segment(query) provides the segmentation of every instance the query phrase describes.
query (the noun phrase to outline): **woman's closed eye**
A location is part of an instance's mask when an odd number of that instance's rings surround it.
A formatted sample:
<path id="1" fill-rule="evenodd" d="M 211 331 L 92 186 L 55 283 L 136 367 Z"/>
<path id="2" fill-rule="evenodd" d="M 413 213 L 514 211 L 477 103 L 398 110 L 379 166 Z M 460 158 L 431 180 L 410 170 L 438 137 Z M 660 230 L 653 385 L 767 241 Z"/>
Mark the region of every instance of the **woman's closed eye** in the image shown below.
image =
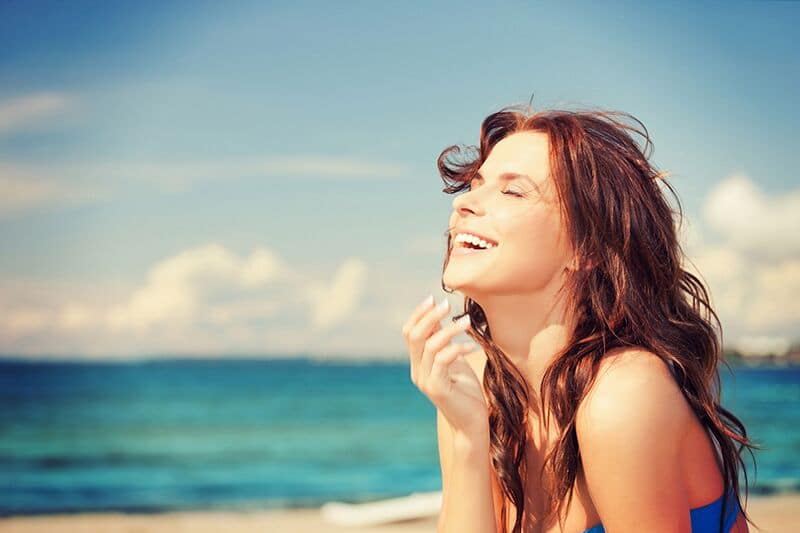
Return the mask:
<path id="1" fill-rule="evenodd" d="M 524 197 L 525 195 L 526 194 L 510 189 L 508 189 L 504 191 L 500 191 L 504 194 L 507 194 L 519 197 Z"/>
<path id="2" fill-rule="evenodd" d="M 527 195 L 523 192 L 512 189 L 508 189 L 501 191 L 501 193 L 518 197 L 524 197 Z M 471 191 L 475 189 L 474 184 L 473 186 L 474 179 L 469 182 L 466 190 Z"/>

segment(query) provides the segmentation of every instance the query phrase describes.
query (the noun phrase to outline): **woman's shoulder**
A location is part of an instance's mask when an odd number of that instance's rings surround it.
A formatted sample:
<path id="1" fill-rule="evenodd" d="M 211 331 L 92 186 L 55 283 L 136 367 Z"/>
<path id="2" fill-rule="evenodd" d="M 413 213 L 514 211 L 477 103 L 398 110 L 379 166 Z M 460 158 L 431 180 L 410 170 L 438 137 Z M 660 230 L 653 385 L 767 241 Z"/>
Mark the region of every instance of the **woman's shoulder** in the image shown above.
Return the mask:
<path id="1" fill-rule="evenodd" d="M 637 346 L 621 346 L 610 350 L 604 354 L 600 364 L 600 373 L 616 371 L 616 372 L 645 371 L 660 371 L 669 370 L 669 366 L 663 359 L 652 351 L 646 348 Z"/>
<path id="2" fill-rule="evenodd" d="M 680 387 L 671 373 L 669 364 L 662 358 L 651 351 L 638 347 L 622 347 L 609 351 L 602 359 L 596 374 L 577 408 L 576 427 L 578 433 L 587 439 L 595 435 L 602 435 L 608 431 L 644 432 L 660 425 L 662 430 L 677 431 L 679 436 L 684 435 L 691 420 L 691 409 Z"/>
<path id="3" fill-rule="evenodd" d="M 689 438 L 695 418 L 683 391 L 671 373 L 669 364 L 656 354 L 640 348 L 624 348 L 610 354 L 601 364 L 595 379 L 578 407 L 575 424 L 584 476 L 594 504 L 606 525 L 611 525 L 655 518 L 652 509 L 696 508 L 695 501 L 708 502 L 707 496 L 698 497 L 699 492 L 708 493 L 709 487 L 690 486 L 686 468 L 686 447 L 696 441 Z M 703 452 L 700 447 L 692 452 Z"/>

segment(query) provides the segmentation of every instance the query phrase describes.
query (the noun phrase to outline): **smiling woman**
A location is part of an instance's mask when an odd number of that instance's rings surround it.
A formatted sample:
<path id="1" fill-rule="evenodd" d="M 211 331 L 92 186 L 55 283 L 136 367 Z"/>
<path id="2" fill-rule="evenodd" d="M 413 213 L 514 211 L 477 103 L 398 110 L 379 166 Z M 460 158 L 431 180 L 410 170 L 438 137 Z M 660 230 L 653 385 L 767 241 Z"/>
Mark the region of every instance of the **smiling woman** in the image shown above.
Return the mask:
<path id="1" fill-rule="evenodd" d="M 747 531 L 746 516 L 738 498 L 742 448 L 755 448 L 740 420 L 720 404 L 721 325 L 700 279 L 682 268 L 684 257 L 676 234 L 675 216 L 660 185 L 675 193 L 649 159 L 652 145 L 648 134 L 625 121 L 632 116 L 619 112 L 552 110 L 531 114 L 511 106 L 485 118 L 474 158 L 464 157 L 458 145 L 446 148 L 437 161 L 447 194 L 454 194 L 442 278 L 443 289 L 464 294 L 464 312 L 456 318 L 469 318 L 469 326 L 437 327 L 443 309 L 419 308 L 403 329 L 411 349 L 413 379 L 437 406 L 444 494 L 439 531 L 485 530 L 491 514 L 499 531 L 667 531 Z M 480 348 L 464 355 L 447 343 L 463 327 Z M 645 138 L 644 149 L 635 142 L 632 133 Z M 471 396 L 479 382 L 482 402 Z"/>

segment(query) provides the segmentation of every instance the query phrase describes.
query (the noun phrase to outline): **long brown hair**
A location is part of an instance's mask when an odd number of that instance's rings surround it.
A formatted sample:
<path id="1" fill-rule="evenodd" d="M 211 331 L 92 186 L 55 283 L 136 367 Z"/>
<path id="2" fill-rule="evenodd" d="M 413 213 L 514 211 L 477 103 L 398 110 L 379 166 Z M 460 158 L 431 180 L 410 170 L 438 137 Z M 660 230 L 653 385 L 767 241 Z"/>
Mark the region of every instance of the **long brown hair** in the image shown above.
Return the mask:
<path id="1" fill-rule="evenodd" d="M 614 347 L 633 346 L 648 349 L 666 361 L 690 406 L 710 434 L 721 458 L 725 492 L 720 527 L 729 511 L 728 489 L 733 488 L 743 514 L 745 509 L 739 498 L 739 466 L 744 474 L 747 491 L 747 474 L 742 456 L 743 447 L 761 449 L 748 439 L 745 427 L 735 415 L 720 405 L 721 386 L 718 367 L 721 362 L 730 368 L 722 356 L 722 324 L 710 304 L 708 292 L 699 278 L 683 268 L 686 259 L 677 232 L 684 216 L 679 198 L 662 173 L 649 160 L 653 146 L 648 131 L 638 119 L 625 112 L 596 110 L 547 110 L 534 113 L 510 105 L 484 118 L 480 131 L 480 145 L 464 152 L 457 144 L 444 149 L 436 161 L 448 195 L 468 189 L 470 180 L 498 141 L 515 132 L 536 131 L 549 135 L 551 176 L 557 187 L 560 208 L 580 267 L 570 274 L 565 284 L 568 306 L 575 314 L 575 327 L 570 340 L 546 370 L 542 379 L 539 413 L 554 414 L 560 431 L 555 446 L 546 456 L 540 475 L 547 470 L 553 481 L 541 522 L 546 523 L 554 514 L 561 515 L 566 496 L 570 499 L 580 460 L 575 422 L 577 408 L 595 378 L 603 355 Z M 467 296 L 462 316 L 469 314 L 473 326 L 469 333 L 487 352 L 483 383 L 489 402 L 491 462 L 503 491 L 517 510 L 513 533 L 520 533 L 524 514 L 524 489 L 527 409 L 530 404 L 526 379 L 494 342 L 482 308 Z M 665 185 L 676 199 L 678 211 L 671 209 L 659 184 Z M 505 531 L 508 508 L 504 502 L 499 517 Z M 444 273 L 452 244 L 448 230 Z M 630 134 L 637 134 L 646 140 L 642 149 Z M 641 129 L 625 121 L 632 118 Z"/>

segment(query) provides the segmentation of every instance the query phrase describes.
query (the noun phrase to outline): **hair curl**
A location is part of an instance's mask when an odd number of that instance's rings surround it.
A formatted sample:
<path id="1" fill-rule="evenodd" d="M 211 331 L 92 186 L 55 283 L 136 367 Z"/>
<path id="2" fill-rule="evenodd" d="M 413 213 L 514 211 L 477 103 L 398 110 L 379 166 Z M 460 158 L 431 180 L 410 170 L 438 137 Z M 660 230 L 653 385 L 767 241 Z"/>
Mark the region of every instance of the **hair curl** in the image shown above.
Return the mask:
<path id="1" fill-rule="evenodd" d="M 747 491 L 747 473 L 741 455 L 744 447 L 761 449 L 749 439 L 743 423 L 720 404 L 721 387 L 718 367 L 721 362 L 730 368 L 722 356 L 722 326 L 710 304 L 708 292 L 699 278 L 683 268 L 685 255 L 678 240 L 674 214 L 679 228 L 684 215 L 676 192 L 649 160 L 653 147 L 647 130 L 639 120 L 625 112 L 594 110 L 544 110 L 532 114 L 514 104 L 487 116 L 480 127 L 480 147 L 467 147 L 475 155 L 467 156 L 457 144 L 444 149 L 436 161 L 448 195 L 469 188 L 469 181 L 488 156 L 494 145 L 506 136 L 521 131 L 544 132 L 550 143 L 549 162 L 561 209 L 579 266 L 565 282 L 569 308 L 575 312 L 575 328 L 568 343 L 546 370 L 542 380 L 539 413 L 554 414 L 560 429 L 556 444 L 546 456 L 540 473 L 549 472 L 554 483 L 547 495 L 545 523 L 556 513 L 560 516 L 567 496 L 571 499 L 580 458 L 575 422 L 577 408 L 595 377 L 604 354 L 615 347 L 633 346 L 646 348 L 665 360 L 693 411 L 709 432 L 721 457 L 725 493 L 733 486 L 739 502 L 739 466 L 744 473 Z M 526 379 L 494 342 L 484 312 L 476 302 L 465 297 L 464 313 L 453 319 L 469 314 L 473 326 L 469 333 L 488 354 L 483 381 L 489 405 L 491 463 L 504 493 L 517 510 L 512 533 L 520 533 L 524 508 L 524 492 L 527 407 L 531 405 Z M 664 184 L 677 200 L 677 212 L 670 207 L 658 184 Z M 499 520 L 505 530 L 508 507 L 504 502 Z M 444 274 L 452 244 L 448 230 Z M 644 137 L 644 149 L 639 147 L 630 133 Z M 729 498 L 723 498 L 722 527 Z M 625 118 L 632 118 L 642 129 L 626 123 Z M 713 327 L 712 316 L 719 329 L 719 337 Z"/>

